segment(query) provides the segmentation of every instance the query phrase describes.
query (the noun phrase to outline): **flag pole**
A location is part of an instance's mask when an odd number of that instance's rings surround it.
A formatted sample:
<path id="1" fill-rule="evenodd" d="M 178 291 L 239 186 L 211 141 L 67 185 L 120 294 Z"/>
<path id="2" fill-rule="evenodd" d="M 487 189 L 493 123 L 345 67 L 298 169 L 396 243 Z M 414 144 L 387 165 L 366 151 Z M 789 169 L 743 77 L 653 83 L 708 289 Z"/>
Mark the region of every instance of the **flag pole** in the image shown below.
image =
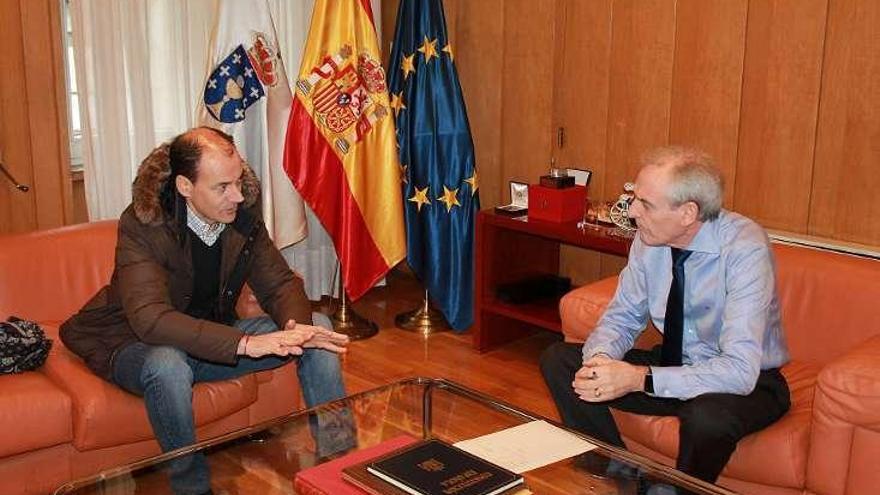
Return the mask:
<path id="1" fill-rule="evenodd" d="M 352 308 L 344 287 L 341 274 L 340 272 L 339 282 L 340 304 L 334 313 L 331 317 L 335 331 L 346 335 L 352 340 L 360 340 L 370 338 L 378 333 L 378 327 L 376 323 L 361 316 Z"/>
<path id="2" fill-rule="evenodd" d="M 450 329 L 446 323 L 441 313 L 431 306 L 427 289 L 426 288 L 423 303 L 419 308 L 398 314 L 395 318 L 395 323 L 397 327 L 407 330 L 418 332 L 425 336 Z"/>

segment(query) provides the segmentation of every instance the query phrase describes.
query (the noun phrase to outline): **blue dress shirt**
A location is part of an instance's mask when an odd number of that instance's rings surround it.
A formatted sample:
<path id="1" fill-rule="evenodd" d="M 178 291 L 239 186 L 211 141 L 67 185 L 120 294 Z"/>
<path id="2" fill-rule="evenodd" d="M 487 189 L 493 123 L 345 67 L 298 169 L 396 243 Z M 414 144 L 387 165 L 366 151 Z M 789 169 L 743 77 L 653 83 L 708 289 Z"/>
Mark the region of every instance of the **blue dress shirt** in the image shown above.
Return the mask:
<path id="1" fill-rule="evenodd" d="M 729 393 L 747 395 L 753 390 L 761 370 L 780 367 L 790 359 L 781 325 L 775 278 L 775 266 L 769 241 L 763 229 L 753 221 L 739 214 L 723 210 L 718 218 L 704 223 L 687 248 L 694 253 L 685 262 L 684 314 L 682 366 L 668 367 L 652 366 L 654 396 L 686 400 L 707 393 Z M 649 316 L 658 329 L 663 329 L 667 298 L 672 280 L 670 248 L 666 246 L 648 246 L 636 235 L 630 251 L 627 265 L 621 272 L 616 293 L 594 331 L 590 335 L 583 347 L 584 360 L 600 352 L 614 359 L 621 359 L 647 325 Z"/>

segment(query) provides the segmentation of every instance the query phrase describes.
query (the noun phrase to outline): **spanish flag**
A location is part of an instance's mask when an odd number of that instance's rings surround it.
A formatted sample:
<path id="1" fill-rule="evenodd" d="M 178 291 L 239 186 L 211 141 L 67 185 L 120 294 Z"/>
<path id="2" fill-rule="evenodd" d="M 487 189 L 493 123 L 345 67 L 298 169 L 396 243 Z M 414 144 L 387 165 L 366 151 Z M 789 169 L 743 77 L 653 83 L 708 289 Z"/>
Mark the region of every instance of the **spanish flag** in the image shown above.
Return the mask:
<path id="1" fill-rule="evenodd" d="M 378 44 L 369 0 L 316 0 L 309 35 L 295 87 L 295 98 L 288 125 L 284 167 L 293 184 L 316 214 L 332 238 L 339 259 L 346 292 L 352 300 L 358 299 L 404 257 L 406 252 L 401 191 L 401 172 L 396 147 L 394 121 L 389 105 L 385 72 L 381 65 Z"/>

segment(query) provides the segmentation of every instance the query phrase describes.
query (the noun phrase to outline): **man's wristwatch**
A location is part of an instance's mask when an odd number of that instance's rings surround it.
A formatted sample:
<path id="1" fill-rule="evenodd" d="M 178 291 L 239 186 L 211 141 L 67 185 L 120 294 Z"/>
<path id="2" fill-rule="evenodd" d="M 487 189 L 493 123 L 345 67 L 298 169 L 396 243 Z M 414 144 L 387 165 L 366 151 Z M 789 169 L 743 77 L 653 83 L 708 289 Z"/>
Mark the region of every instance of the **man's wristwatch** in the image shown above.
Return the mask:
<path id="1" fill-rule="evenodd" d="M 647 367 L 647 372 L 645 375 L 643 385 L 643 392 L 650 394 L 654 394 L 654 388 L 653 381 L 652 370 L 650 366 Z"/>

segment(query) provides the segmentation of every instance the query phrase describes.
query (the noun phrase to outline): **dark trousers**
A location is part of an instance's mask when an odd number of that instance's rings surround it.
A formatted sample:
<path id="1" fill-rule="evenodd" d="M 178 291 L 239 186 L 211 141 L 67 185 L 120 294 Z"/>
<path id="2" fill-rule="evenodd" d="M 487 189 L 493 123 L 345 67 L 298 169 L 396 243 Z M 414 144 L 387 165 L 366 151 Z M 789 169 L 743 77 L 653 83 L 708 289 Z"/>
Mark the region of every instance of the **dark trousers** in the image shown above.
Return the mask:
<path id="1" fill-rule="evenodd" d="M 626 448 L 609 408 L 640 414 L 660 416 L 677 416 L 680 422 L 677 469 L 708 482 L 714 482 L 735 450 L 737 442 L 745 436 L 768 426 L 784 415 L 790 407 L 790 395 L 785 379 L 778 369 L 761 371 L 754 391 L 746 396 L 722 393 L 709 393 L 686 400 L 653 397 L 641 392 L 634 392 L 613 400 L 599 403 L 591 403 L 579 399 L 572 389 L 573 374 L 582 366 L 582 345 L 559 342 L 547 348 L 541 356 L 541 370 L 564 424 L 607 443 Z M 625 354 L 624 360 L 632 364 L 657 366 L 660 362 L 660 346 L 650 351 L 634 349 Z"/>

